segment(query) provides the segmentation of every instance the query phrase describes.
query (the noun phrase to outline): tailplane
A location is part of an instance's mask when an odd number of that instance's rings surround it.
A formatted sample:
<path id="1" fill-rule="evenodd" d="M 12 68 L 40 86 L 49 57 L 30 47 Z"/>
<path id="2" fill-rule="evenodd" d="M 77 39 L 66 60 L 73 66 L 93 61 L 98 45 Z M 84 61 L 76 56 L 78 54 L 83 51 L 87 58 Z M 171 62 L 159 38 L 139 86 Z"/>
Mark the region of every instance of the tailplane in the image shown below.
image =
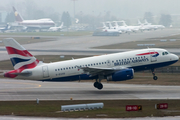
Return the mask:
<path id="1" fill-rule="evenodd" d="M 23 19 L 16 9 L 15 8 L 13 5 L 13 9 L 16 21 L 21 22 L 23 21 Z"/>
<path id="2" fill-rule="evenodd" d="M 22 71 L 26 69 L 31 69 L 37 66 L 39 62 L 39 60 L 37 59 L 32 55 L 22 46 L 12 38 L 6 38 L 8 39 L 4 39 L 3 42 L 5 45 L 6 49 L 8 53 L 13 66 L 15 70 L 9 72 L 4 74 L 5 77 L 13 77 L 13 78 L 20 74 L 21 74 Z"/>

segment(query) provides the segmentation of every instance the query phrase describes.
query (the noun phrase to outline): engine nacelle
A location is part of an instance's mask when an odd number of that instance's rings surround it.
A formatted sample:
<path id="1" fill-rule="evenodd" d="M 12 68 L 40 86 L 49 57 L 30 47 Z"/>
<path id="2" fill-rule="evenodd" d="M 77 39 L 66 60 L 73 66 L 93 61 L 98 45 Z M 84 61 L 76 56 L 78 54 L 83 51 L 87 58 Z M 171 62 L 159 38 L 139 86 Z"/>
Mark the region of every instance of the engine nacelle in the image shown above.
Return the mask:
<path id="1" fill-rule="evenodd" d="M 130 79 L 133 79 L 134 75 L 134 70 L 130 68 L 128 69 L 126 69 L 118 71 L 113 74 L 109 76 L 107 76 L 107 81 L 122 81 Z"/>

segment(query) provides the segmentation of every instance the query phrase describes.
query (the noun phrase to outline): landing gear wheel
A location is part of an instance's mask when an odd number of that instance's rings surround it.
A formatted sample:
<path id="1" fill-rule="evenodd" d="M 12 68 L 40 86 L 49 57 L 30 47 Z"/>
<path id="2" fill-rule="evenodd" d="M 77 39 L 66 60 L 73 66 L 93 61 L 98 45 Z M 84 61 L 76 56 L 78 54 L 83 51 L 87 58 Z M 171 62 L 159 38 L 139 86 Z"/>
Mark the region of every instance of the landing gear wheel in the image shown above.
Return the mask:
<path id="1" fill-rule="evenodd" d="M 100 83 L 99 82 L 97 87 L 100 91 L 103 87 L 104 86 Z"/>
<path id="2" fill-rule="evenodd" d="M 154 69 L 155 68 L 151 69 L 153 75 L 153 79 L 156 80 L 159 78 L 156 76 L 155 75 Z"/>
<path id="3" fill-rule="evenodd" d="M 97 88 L 99 83 L 98 82 L 94 82 L 94 87 Z"/>
<path id="4" fill-rule="evenodd" d="M 154 76 L 153 79 L 156 80 L 159 78 L 156 76 Z"/>

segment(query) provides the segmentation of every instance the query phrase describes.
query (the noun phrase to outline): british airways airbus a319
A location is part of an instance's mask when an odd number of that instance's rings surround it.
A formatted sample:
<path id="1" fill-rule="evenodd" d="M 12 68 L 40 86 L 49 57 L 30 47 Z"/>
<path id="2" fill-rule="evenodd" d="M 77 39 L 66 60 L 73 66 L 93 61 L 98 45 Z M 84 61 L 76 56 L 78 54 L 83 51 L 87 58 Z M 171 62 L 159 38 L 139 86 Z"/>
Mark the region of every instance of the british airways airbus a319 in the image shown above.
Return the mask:
<path id="1" fill-rule="evenodd" d="M 76 59 L 64 61 L 51 63 L 45 63 L 41 62 L 28 52 L 28 51 L 12 38 L 8 38 L 3 40 L 3 42 L 5 45 L 11 61 L 13 65 L 15 70 L 4 73 L 4 77 L 13 78 L 27 79 L 45 81 L 64 81 L 87 80 L 91 80 L 95 79 L 94 86 L 95 88 L 100 89 L 104 88 L 101 82 L 102 79 L 107 79 L 107 81 L 121 81 L 133 79 L 134 75 L 134 71 L 141 71 L 150 69 L 152 72 L 154 81 L 158 79 L 157 75 L 156 77 L 153 69 L 157 68 L 167 66 L 172 64 L 178 61 L 179 57 L 176 55 L 171 53 L 164 49 L 154 48 L 145 49 L 139 50 L 135 50 L 131 51 L 105 55 Z"/>

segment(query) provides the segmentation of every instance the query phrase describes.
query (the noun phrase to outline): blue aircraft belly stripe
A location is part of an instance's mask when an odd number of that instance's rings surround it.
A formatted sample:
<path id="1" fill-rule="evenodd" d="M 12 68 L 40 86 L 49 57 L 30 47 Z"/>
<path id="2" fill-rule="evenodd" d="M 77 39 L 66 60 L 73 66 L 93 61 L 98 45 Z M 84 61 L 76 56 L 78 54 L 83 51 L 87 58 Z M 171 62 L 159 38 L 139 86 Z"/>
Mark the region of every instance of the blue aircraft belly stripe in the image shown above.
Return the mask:
<path id="1" fill-rule="evenodd" d="M 70 76 L 64 77 L 54 78 L 50 79 L 40 80 L 41 81 L 58 81 L 56 82 L 60 81 L 58 82 L 67 81 L 72 81 L 81 80 L 85 80 L 98 79 L 98 76 L 90 77 L 88 76 L 90 75 L 85 74 L 81 74 L 79 75 Z M 138 71 L 149 70 L 149 69 L 162 67 L 170 65 L 178 61 L 179 60 L 176 60 L 174 61 L 159 63 L 152 64 L 139 66 L 135 67 L 131 67 L 133 68 L 135 72 Z"/>
<path id="2" fill-rule="evenodd" d="M 27 59 L 15 58 L 10 58 L 11 61 L 14 67 L 17 63 L 21 62 L 25 62 L 30 60 L 31 59 Z"/>

